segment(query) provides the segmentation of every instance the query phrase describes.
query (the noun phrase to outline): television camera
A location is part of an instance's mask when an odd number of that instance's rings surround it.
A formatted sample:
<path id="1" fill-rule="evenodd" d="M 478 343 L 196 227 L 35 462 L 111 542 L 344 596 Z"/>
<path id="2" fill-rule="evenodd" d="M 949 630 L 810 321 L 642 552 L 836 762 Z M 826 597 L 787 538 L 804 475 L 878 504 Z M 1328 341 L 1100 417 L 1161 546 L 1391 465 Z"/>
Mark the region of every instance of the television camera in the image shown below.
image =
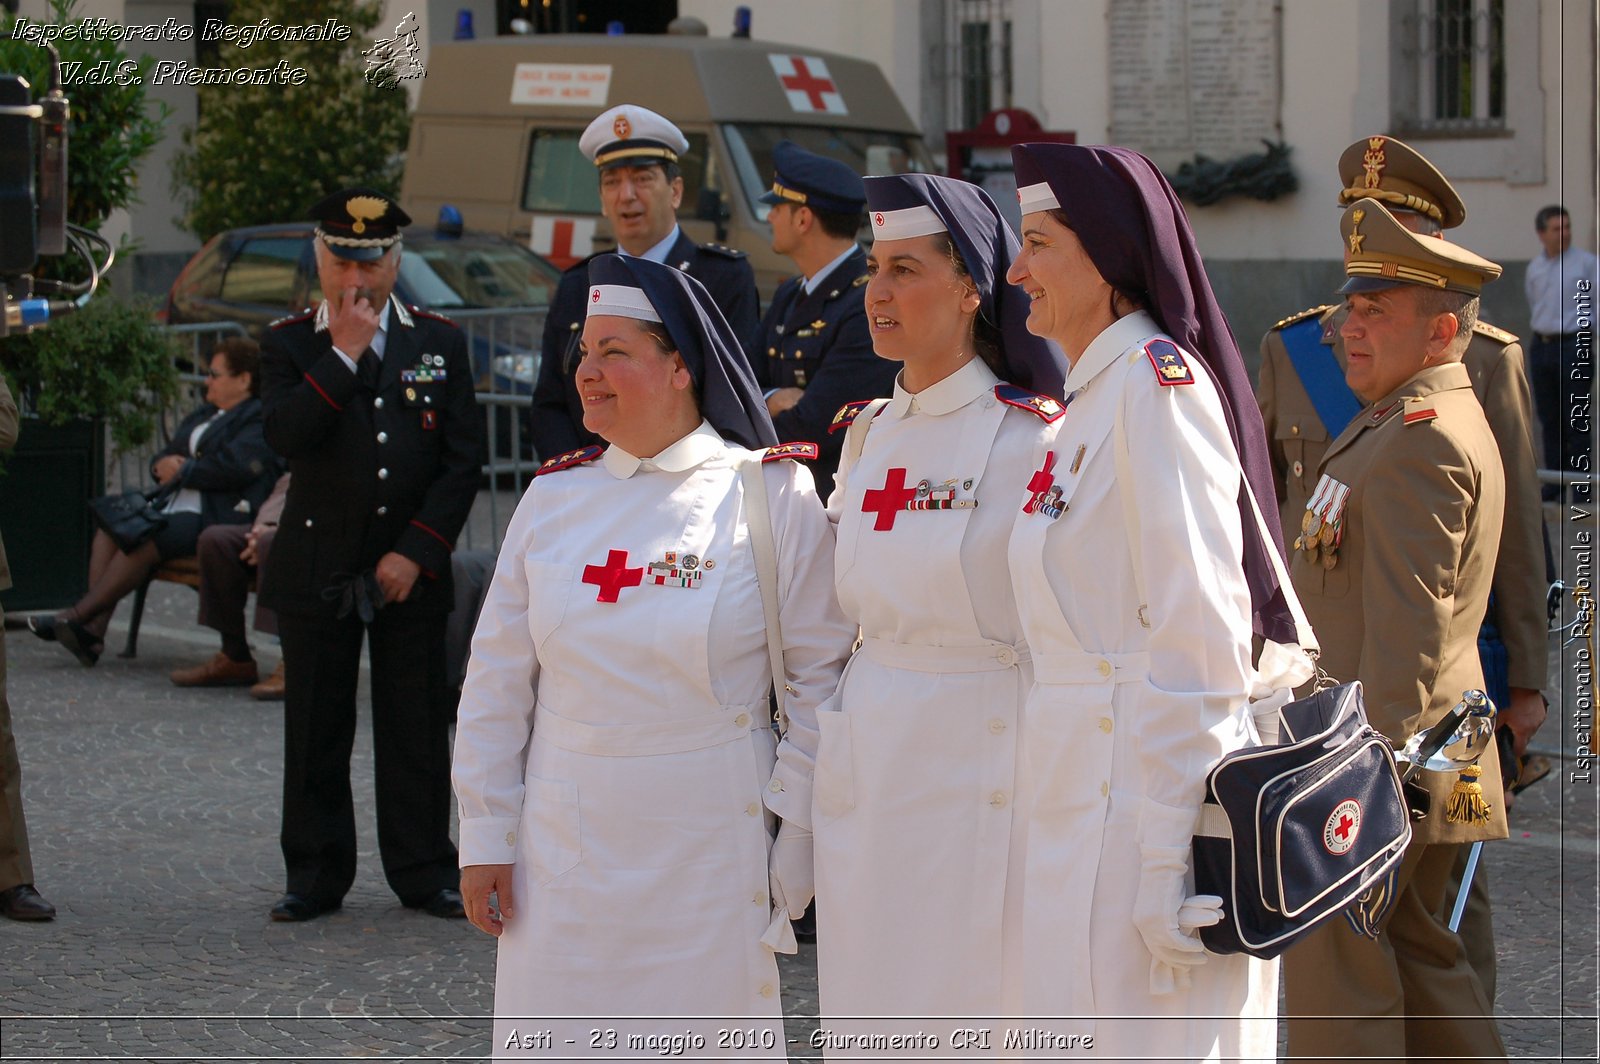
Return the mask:
<path id="1" fill-rule="evenodd" d="M 54 45 L 43 43 L 50 53 L 49 89 L 35 102 L 29 82 L 21 75 L 0 73 L 0 297 L 5 307 L 0 322 L 0 337 L 45 326 L 51 318 L 77 309 L 89 300 L 115 256 L 111 245 L 100 234 L 66 222 L 69 100 L 62 90 L 60 55 Z M 89 280 L 77 283 L 35 278 L 31 273 L 40 256 L 63 256 L 70 249 L 88 264 Z M 92 244 L 100 249 L 105 259 L 97 263 Z M 13 32 L 3 36 L 15 40 Z"/>

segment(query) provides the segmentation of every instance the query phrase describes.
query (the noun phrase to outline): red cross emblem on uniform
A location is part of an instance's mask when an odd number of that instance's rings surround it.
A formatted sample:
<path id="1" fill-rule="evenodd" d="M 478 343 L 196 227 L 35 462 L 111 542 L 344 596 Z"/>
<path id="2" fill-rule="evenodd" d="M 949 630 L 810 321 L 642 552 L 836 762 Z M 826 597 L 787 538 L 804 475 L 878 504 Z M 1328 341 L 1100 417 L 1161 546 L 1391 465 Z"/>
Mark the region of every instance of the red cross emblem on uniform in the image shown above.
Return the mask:
<path id="1" fill-rule="evenodd" d="M 591 291 L 591 302 L 595 303 L 599 303 L 601 298 L 601 294 L 597 287 Z"/>
<path id="2" fill-rule="evenodd" d="M 631 132 L 631 124 L 625 115 L 619 115 L 614 119 L 613 129 L 615 136 L 620 140 L 624 140 L 628 138 Z"/>
<path id="3" fill-rule="evenodd" d="M 1031 494 L 1029 499 L 1022 509 L 1024 513 L 1033 513 L 1041 496 L 1053 486 L 1054 480 L 1052 471 L 1056 458 L 1055 452 L 1051 451 L 1046 454 L 1040 469 L 1035 471 L 1027 486 Z"/>
<path id="4" fill-rule="evenodd" d="M 883 226 L 885 221 L 884 216 L 881 212 L 876 212 L 873 217 L 875 225 L 880 227 Z"/>
<path id="5" fill-rule="evenodd" d="M 621 588 L 641 585 L 644 567 L 627 568 L 627 551 L 611 549 L 605 565 L 585 565 L 582 582 L 599 586 L 596 602 L 616 603 Z"/>
<path id="6" fill-rule="evenodd" d="M 897 512 L 903 512 L 906 503 L 916 496 L 916 488 L 906 486 L 907 469 L 903 468 L 893 468 L 887 471 L 884 487 L 879 489 L 869 489 L 864 493 L 861 512 L 877 514 L 873 531 L 892 530 Z"/>

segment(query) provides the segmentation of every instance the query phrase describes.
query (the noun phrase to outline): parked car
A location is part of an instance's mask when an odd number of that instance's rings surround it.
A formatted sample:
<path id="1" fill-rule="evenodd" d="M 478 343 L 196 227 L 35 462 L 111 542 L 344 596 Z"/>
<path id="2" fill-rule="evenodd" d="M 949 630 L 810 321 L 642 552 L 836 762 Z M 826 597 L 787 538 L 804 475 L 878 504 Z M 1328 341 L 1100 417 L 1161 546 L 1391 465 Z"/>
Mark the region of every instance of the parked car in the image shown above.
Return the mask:
<path id="1" fill-rule="evenodd" d="M 406 231 L 396 293 L 401 300 L 452 317 L 467 332 L 478 390 L 530 394 L 538 372 L 538 348 L 545 315 L 559 278 L 559 271 L 544 258 L 503 237 L 469 231 L 452 238 L 418 226 Z M 226 230 L 211 239 L 185 266 L 169 292 L 165 315 L 168 324 L 237 321 L 259 339 L 273 320 L 317 304 L 322 297 L 316 273 L 312 242 L 314 222 L 296 222 Z M 496 314 L 492 311 L 526 308 L 526 313 Z"/>

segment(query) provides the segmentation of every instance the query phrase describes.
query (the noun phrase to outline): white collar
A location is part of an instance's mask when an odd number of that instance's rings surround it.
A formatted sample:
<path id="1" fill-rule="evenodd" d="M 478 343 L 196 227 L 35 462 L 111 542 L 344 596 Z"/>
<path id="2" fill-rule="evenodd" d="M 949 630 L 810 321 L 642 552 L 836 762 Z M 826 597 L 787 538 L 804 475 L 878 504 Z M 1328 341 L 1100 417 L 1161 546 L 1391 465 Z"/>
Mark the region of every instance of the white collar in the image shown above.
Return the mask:
<path id="1" fill-rule="evenodd" d="M 1162 332 L 1155 320 L 1145 311 L 1139 310 L 1118 319 L 1105 329 L 1093 340 L 1070 370 L 1063 391 L 1069 394 L 1088 385 L 1092 379 L 1138 342 Z"/>
<path id="2" fill-rule="evenodd" d="M 634 256 L 667 265 L 673 265 L 667 261 L 672 248 L 681 234 L 680 226 L 675 223 L 671 231 L 662 241 L 646 250 L 642 255 Z M 616 249 L 617 253 L 626 256 L 630 255 L 619 244 Z"/>
<path id="3" fill-rule="evenodd" d="M 387 333 L 391 307 L 398 321 L 403 325 L 409 327 L 413 325 L 413 320 L 408 310 L 392 293 L 379 315 L 378 332 Z M 314 324 L 314 332 L 325 332 L 329 326 L 329 304 L 325 297 L 318 307 Z"/>
<path id="4" fill-rule="evenodd" d="M 605 467 L 617 480 L 626 479 L 640 471 L 684 472 L 703 463 L 723 450 L 727 444 L 708 421 L 702 420 L 698 427 L 651 458 L 641 458 L 634 456 L 616 444 L 609 445 L 605 451 L 602 460 Z"/>
<path id="5" fill-rule="evenodd" d="M 855 251 L 857 246 L 853 242 L 842 253 L 811 277 L 802 282 L 806 296 L 812 294 L 829 277 L 831 273 L 847 260 Z"/>
<path id="6" fill-rule="evenodd" d="M 975 356 L 959 369 L 938 382 L 916 393 L 908 392 L 903 385 L 903 369 L 896 378 L 893 396 L 885 411 L 890 417 L 900 418 L 912 413 L 922 413 L 938 416 L 953 412 L 992 390 L 999 380 L 979 356 Z"/>

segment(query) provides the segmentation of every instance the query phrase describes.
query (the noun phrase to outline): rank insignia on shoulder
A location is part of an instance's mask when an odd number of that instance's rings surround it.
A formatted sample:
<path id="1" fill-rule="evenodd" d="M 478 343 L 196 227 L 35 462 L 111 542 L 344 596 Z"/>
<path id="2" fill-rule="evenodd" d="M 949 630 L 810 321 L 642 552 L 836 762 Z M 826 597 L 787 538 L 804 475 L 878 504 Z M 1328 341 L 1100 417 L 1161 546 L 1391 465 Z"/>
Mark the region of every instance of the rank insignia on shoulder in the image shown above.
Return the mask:
<path id="1" fill-rule="evenodd" d="M 274 329 L 303 320 L 312 316 L 315 311 L 311 308 L 307 308 L 297 312 L 281 317 L 269 323 L 268 327 Z"/>
<path id="2" fill-rule="evenodd" d="M 700 245 L 701 249 L 707 251 L 719 254 L 731 259 L 741 259 L 747 257 L 743 251 L 713 242 L 708 242 Z"/>
<path id="3" fill-rule="evenodd" d="M 1158 383 L 1163 386 L 1187 385 L 1195 383 L 1195 377 L 1180 351 L 1172 341 L 1162 338 L 1156 338 L 1145 345 L 1144 350 L 1156 372 Z"/>
<path id="4" fill-rule="evenodd" d="M 848 428 L 862 411 L 874 401 L 870 399 L 850 402 L 841 407 L 832 418 L 828 430 L 829 434 Z"/>
<path id="5" fill-rule="evenodd" d="M 419 307 L 412 305 L 408 305 L 408 309 L 416 316 L 444 323 L 453 326 L 456 324 L 452 319 L 435 311 Z"/>
<path id="6" fill-rule="evenodd" d="M 814 460 L 818 457 L 819 449 L 817 444 L 810 442 L 791 442 L 767 448 L 761 459 L 763 463 L 785 459 L 808 460 Z"/>
<path id="7" fill-rule="evenodd" d="M 1283 329 L 1314 316 L 1319 316 L 1335 308 L 1334 304 L 1324 304 L 1305 309 L 1281 320 L 1272 326 L 1273 330 Z"/>
<path id="8" fill-rule="evenodd" d="M 1403 424 L 1409 425 L 1434 420 L 1438 415 L 1437 411 L 1429 398 L 1419 396 L 1405 397 L 1404 404 Z"/>
<path id="9" fill-rule="evenodd" d="M 1010 384 L 1002 383 L 995 386 L 994 394 L 997 399 L 1008 405 L 1028 411 L 1047 423 L 1052 423 L 1060 418 L 1065 412 L 1066 408 L 1064 404 L 1048 396 Z"/>
<path id="10" fill-rule="evenodd" d="M 1507 345 L 1520 342 L 1518 336 L 1510 332 L 1479 320 L 1475 324 L 1474 328 L 1475 332 L 1495 341 Z"/>
<path id="11" fill-rule="evenodd" d="M 604 449 L 596 444 L 556 456 L 543 462 L 533 475 L 538 476 L 590 462 L 602 456 Z"/>

